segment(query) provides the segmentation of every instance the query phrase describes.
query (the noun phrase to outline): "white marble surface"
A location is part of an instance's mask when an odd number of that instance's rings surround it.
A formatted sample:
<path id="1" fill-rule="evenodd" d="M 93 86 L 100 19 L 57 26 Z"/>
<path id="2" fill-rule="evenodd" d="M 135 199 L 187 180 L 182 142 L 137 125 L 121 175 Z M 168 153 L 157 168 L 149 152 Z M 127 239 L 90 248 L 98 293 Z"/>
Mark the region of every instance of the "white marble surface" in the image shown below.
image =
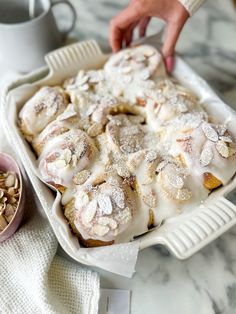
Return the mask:
<path id="1" fill-rule="evenodd" d="M 130 289 L 132 293 L 131 306 L 131 314 L 173 314 L 177 313 L 186 314 L 236 314 L 236 226 L 231 230 L 186 261 L 180 261 L 171 256 L 164 248 L 154 247 L 146 249 L 139 254 L 135 275 L 131 280 L 96 269 L 101 274 L 101 287 L 108 288 Z M 220 93 L 225 101 L 236 109 L 236 10 L 234 10 L 230 0 L 208 0 L 195 16 L 189 21 L 183 32 L 177 48 L 184 59 Z M 78 21 L 72 35 L 80 40 L 94 38 L 107 50 L 108 25 L 109 19 L 117 13 L 129 1 L 125 0 L 71 0 L 78 10 Z M 149 30 L 149 34 L 154 33 L 160 26 L 159 22 L 153 21 Z M 61 22 L 67 22 L 66 13 L 59 9 L 58 13 L 61 17 Z"/>
<path id="2" fill-rule="evenodd" d="M 131 314 L 155 313 L 164 314 L 231 314 L 236 313 L 236 226 L 220 238 L 186 261 L 180 261 L 171 256 L 165 249 L 158 247 L 152 247 L 140 252 L 136 268 L 137 272 L 132 279 L 127 279 L 98 270 L 101 275 L 101 286 L 105 288 L 132 289 Z M 199 74 L 205 78 L 216 91 L 220 93 L 225 101 L 236 109 L 236 13 L 230 0 L 209 0 L 187 24 L 178 43 L 178 51 L 183 57 Z M 102 0 L 96 1 L 90 0 L 84 1 L 72 0 L 78 11 L 78 22 L 73 35 L 81 39 L 88 38 L 96 38 L 103 46 L 107 48 L 108 20 L 128 2 L 124 0 L 120 1 Z M 153 21 L 148 34 L 154 33 L 159 27 L 160 23 Z"/>

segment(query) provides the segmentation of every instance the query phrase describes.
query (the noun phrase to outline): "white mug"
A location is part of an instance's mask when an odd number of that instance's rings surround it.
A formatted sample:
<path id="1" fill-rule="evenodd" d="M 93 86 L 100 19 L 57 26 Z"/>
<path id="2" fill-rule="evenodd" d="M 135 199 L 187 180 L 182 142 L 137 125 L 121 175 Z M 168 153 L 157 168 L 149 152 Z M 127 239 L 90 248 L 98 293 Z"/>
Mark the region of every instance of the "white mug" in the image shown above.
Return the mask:
<path id="1" fill-rule="evenodd" d="M 30 18 L 29 9 L 29 0 L 0 0 L 0 58 L 4 63 L 4 67 L 8 67 L 11 70 L 22 72 L 27 72 L 44 65 L 44 57 L 46 53 L 60 46 L 68 33 L 73 29 L 76 19 L 76 13 L 74 8 L 68 0 L 61 0 L 53 2 L 49 0 L 34 0 L 36 5 L 35 12 L 35 17 Z M 66 30 L 60 31 L 58 27 L 52 10 L 54 6 L 61 4 L 68 6 L 72 13 L 71 26 Z"/>

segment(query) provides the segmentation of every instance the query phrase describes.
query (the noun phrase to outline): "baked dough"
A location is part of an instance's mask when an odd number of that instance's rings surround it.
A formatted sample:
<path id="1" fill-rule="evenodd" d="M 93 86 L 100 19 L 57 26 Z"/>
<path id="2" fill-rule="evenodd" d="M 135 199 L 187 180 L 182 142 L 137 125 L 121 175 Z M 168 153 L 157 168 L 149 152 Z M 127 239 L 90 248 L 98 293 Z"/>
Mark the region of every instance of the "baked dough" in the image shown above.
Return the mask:
<path id="1" fill-rule="evenodd" d="M 63 211 L 73 232 L 84 246 L 90 247 L 130 241 L 135 237 L 146 233 L 149 229 L 157 227 L 168 218 L 195 207 L 205 200 L 212 190 L 228 183 L 236 171 L 236 152 L 235 135 L 228 130 L 227 122 L 212 124 L 213 120 L 197 97 L 167 75 L 163 69 L 164 64 L 158 51 L 147 45 L 123 50 L 110 57 L 102 70 L 80 70 L 75 78 L 70 78 L 64 82 L 63 87 L 43 87 L 25 104 L 19 114 L 19 123 L 23 134 L 30 143 L 38 157 L 39 172 L 43 180 L 61 190 Z"/>
<path id="2" fill-rule="evenodd" d="M 35 94 L 23 107 L 19 114 L 19 122 L 20 128 L 23 134 L 24 134 L 28 141 L 30 141 L 46 127 L 48 123 L 52 121 L 60 114 L 64 111 L 68 103 L 68 99 L 64 91 L 61 87 L 57 86 L 53 87 L 47 86 L 39 89 Z"/>

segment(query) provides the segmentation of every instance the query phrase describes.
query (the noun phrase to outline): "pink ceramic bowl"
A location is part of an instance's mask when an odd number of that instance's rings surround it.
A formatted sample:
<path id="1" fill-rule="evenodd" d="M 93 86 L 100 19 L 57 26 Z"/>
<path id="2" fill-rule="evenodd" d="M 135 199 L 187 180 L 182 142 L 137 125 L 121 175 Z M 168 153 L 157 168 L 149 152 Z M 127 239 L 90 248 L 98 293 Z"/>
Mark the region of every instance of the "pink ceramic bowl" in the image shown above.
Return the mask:
<path id="1" fill-rule="evenodd" d="M 11 221 L 5 229 L 1 232 L 0 233 L 0 242 L 2 242 L 9 238 L 9 237 L 15 233 L 19 226 L 22 220 L 24 212 L 24 189 L 22 177 L 20 170 L 16 162 L 11 156 L 4 153 L 0 153 L 0 171 L 5 171 L 3 172 L 12 171 L 16 173 L 17 173 L 19 181 L 20 187 L 20 195 L 18 205 L 15 213 Z"/>

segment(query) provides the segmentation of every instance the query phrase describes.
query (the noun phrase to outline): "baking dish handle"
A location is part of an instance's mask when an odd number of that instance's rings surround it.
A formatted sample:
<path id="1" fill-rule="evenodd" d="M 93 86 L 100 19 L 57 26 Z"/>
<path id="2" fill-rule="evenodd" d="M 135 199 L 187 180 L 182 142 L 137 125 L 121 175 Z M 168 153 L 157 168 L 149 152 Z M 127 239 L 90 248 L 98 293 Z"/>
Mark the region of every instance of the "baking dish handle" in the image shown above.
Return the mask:
<path id="1" fill-rule="evenodd" d="M 49 53 L 45 56 L 45 60 L 49 68 L 50 72 L 49 76 L 60 74 L 60 77 L 63 79 L 76 75 L 79 69 L 97 69 L 102 67 L 108 56 L 104 55 L 95 40 L 87 40 L 89 41 L 78 42 L 55 50 Z"/>
<path id="2" fill-rule="evenodd" d="M 148 235 L 141 240 L 140 247 L 142 249 L 152 245 L 160 244 L 165 246 L 173 255 L 180 259 L 186 259 L 198 251 L 212 241 L 221 235 L 236 224 L 236 206 L 233 201 L 236 200 L 235 194 L 232 198 L 223 196 L 219 197 L 216 201 L 199 208 L 185 223 L 184 220 L 171 223 L 171 222 L 164 224 L 160 229 L 153 232 L 152 236 Z M 229 193 L 235 193 L 235 190 Z"/>

